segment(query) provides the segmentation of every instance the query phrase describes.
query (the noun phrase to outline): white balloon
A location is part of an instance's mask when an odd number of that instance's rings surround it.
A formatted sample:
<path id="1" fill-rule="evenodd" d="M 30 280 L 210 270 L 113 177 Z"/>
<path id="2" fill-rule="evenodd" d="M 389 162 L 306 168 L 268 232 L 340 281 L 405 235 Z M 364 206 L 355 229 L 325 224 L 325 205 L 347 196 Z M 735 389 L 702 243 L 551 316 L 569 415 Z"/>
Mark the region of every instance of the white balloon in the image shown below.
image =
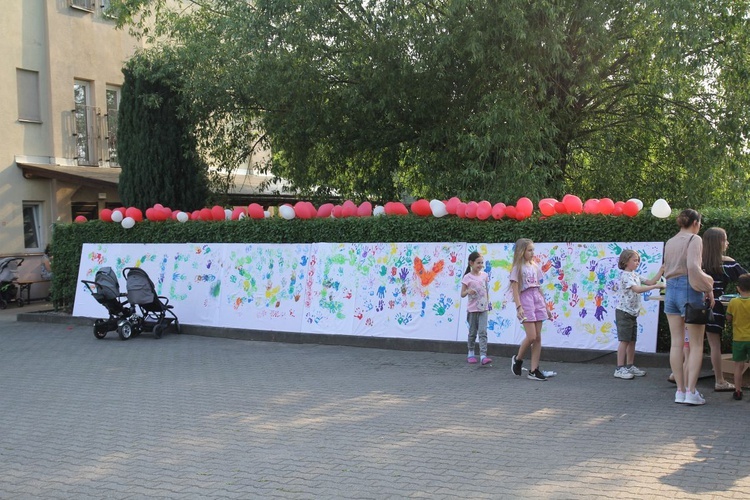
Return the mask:
<path id="1" fill-rule="evenodd" d="M 644 204 L 643 203 L 640 199 L 632 198 L 631 199 L 627 201 L 633 201 L 638 205 L 638 209 L 639 211 L 643 209 Z"/>
<path id="2" fill-rule="evenodd" d="M 659 218 L 666 218 L 670 216 L 671 212 L 671 208 L 667 202 L 667 201 L 662 198 L 658 198 L 654 203 L 651 209 L 652 215 Z"/>
<path id="3" fill-rule="evenodd" d="M 232 220 L 232 210 L 228 209 L 226 209 L 224 210 L 225 214 L 225 220 Z"/>
<path id="4" fill-rule="evenodd" d="M 183 223 L 188 221 L 189 219 L 189 215 L 186 213 L 181 211 L 177 214 L 176 218 L 179 222 Z"/>
<path id="5" fill-rule="evenodd" d="M 264 210 L 264 218 L 269 218 L 271 217 L 270 212 L 266 210 L 265 212 Z"/>
<path id="6" fill-rule="evenodd" d="M 124 217 L 122 213 L 122 212 L 116 210 L 112 212 L 112 216 L 111 217 L 113 222 L 122 222 Z"/>
<path id="7" fill-rule="evenodd" d="M 279 213 L 281 217 L 287 220 L 289 220 L 294 219 L 296 215 L 293 208 L 287 205 L 283 205 L 279 207 Z"/>
<path id="8" fill-rule="evenodd" d="M 121 224 L 123 228 L 128 229 L 132 228 L 135 224 L 135 220 L 131 217 L 124 217 L 126 218 L 122 219 Z"/>
<path id="9" fill-rule="evenodd" d="M 438 218 L 447 215 L 447 210 L 444 202 L 436 199 L 432 199 L 429 203 L 433 216 L 438 217 Z"/>
<path id="10" fill-rule="evenodd" d="M 376 205 L 373 210 L 373 215 L 376 216 L 380 216 L 385 214 L 385 210 L 384 206 Z"/>

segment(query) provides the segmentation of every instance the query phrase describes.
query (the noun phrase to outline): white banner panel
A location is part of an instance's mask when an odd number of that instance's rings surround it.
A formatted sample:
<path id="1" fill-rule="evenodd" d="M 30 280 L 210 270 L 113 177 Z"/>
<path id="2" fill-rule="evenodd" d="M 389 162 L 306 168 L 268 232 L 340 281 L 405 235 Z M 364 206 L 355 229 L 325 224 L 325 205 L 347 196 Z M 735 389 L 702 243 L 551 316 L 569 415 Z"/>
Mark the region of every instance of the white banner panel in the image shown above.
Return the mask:
<path id="1" fill-rule="evenodd" d="M 525 336 L 516 318 L 508 281 L 514 244 L 452 243 L 320 243 L 316 244 L 85 244 L 79 268 L 79 280 L 92 280 L 100 267 L 111 266 L 120 278 L 121 291 L 126 291 L 122 270 L 127 267 L 142 267 L 154 282 L 157 293 L 168 298 L 182 323 L 279 331 L 460 341 L 467 338 L 466 301 L 460 298 L 460 284 L 470 251 L 477 250 L 484 256 L 486 271 L 490 276 L 490 299 L 493 308 L 488 321 L 489 342 L 516 344 Z M 535 243 L 536 256 L 545 276 L 542 288 L 554 318 L 543 326 L 543 344 L 547 346 L 609 350 L 618 348 L 614 323 L 619 254 L 627 247 L 638 251 L 642 259 L 638 272 L 644 279 L 653 275 L 662 263 L 663 243 Z M 659 303 L 644 300 L 639 321 L 638 351 L 655 352 Z M 83 284 L 78 286 L 73 312 L 75 316 L 106 317 L 106 309 L 96 302 Z"/>
<path id="2" fill-rule="evenodd" d="M 271 244 L 234 244 L 225 246 L 226 261 L 220 307 L 222 312 L 218 321 L 221 326 L 251 329 L 300 332 L 304 313 L 304 296 L 310 250 L 310 244 L 275 245 Z"/>
<path id="3" fill-rule="evenodd" d="M 543 292 L 554 319 L 543 323 L 542 343 L 547 346 L 585 349 L 616 350 L 618 344 L 615 323 L 615 309 L 617 305 L 617 286 L 620 274 L 617 263 L 623 249 L 635 249 L 641 257 L 641 265 L 636 271 L 644 280 L 657 273 L 662 261 L 663 243 L 623 242 L 617 243 L 535 243 L 535 257 L 544 272 Z M 468 244 L 467 253 L 477 249 L 485 258 L 485 270 L 490 276 L 490 298 L 493 308 L 488 317 L 488 342 L 518 344 L 526 335 L 515 315 L 515 307 L 509 287 L 509 279 L 514 244 Z M 645 300 L 656 291 L 642 294 L 642 307 L 638 322 L 637 350 L 644 352 L 655 352 L 658 320 L 659 302 Z M 465 320 L 467 298 L 463 300 L 459 339 L 464 340 L 468 334 L 468 326 Z"/>
<path id="4" fill-rule="evenodd" d="M 306 320 L 303 330 L 312 333 L 341 333 L 358 335 L 443 340 L 455 340 L 459 306 L 462 257 L 465 252 L 465 244 L 421 243 L 381 243 L 359 244 L 342 243 L 338 244 L 316 244 L 312 260 L 315 267 L 306 302 Z"/>

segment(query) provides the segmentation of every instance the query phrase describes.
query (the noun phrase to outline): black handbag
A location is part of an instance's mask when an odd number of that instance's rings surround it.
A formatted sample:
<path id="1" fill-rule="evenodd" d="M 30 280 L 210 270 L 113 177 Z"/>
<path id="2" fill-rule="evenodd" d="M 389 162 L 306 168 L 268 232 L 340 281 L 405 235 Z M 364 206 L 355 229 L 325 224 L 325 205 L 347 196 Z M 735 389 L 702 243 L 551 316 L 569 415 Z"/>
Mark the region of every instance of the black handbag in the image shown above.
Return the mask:
<path id="1" fill-rule="evenodd" d="M 710 305 L 710 301 L 707 300 L 702 303 L 686 303 L 685 306 L 684 322 L 687 324 L 693 324 L 704 325 L 708 323 L 713 323 L 714 320 L 713 315 L 713 311 Z M 689 277 L 689 266 L 688 268 L 688 282 L 687 287 L 690 288 Z M 692 240 L 693 236 L 691 236 L 688 246 Z"/>
<path id="2" fill-rule="evenodd" d="M 686 324 L 696 324 L 703 325 L 713 322 L 713 312 L 710 306 L 710 302 L 705 302 L 701 304 L 697 304 L 685 303 L 685 313 L 684 320 Z"/>

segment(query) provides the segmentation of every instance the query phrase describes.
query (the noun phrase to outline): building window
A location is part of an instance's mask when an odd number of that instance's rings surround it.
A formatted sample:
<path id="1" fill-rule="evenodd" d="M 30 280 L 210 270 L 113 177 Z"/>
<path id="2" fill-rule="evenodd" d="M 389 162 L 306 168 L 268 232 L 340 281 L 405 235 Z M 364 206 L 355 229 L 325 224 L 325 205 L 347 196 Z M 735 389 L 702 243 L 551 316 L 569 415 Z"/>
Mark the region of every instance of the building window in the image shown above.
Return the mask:
<path id="1" fill-rule="evenodd" d="M 84 10 L 88 12 L 93 12 L 95 5 L 95 0 L 69 0 L 70 7 L 77 9 Z"/>
<path id="2" fill-rule="evenodd" d="M 118 112 L 120 97 L 120 87 L 108 86 L 106 90 L 106 116 L 107 136 L 106 134 L 108 159 L 110 166 L 119 165 L 117 155 L 117 134 Z"/>
<path id="3" fill-rule="evenodd" d="M 100 0 L 100 4 L 102 11 L 102 15 L 106 17 L 113 17 L 114 15 L 112 11 L 111 2 L 111 0 Z"/>
<path id="4" fill-rule="evenodd" d="M 23 207 L 24 239 L 24 243 L 26 251 L 41 251 L 42 247 L 41 242 L 41 204 L 38 203 L 24 202 Z"/>
<path id="5" fill-rule="evenodd" d="M 18 120 L 25 122 L 41 123 L 41 116 L 39 92 L 39 73 L 36 71 L 31 71 L 17 68 L 17 84 L 18 106 Z"/>
<path id="6" fill-rule="evenodd" d="M 93 141 L 95 136 L 93 128 L 96 124 L 95 115 L 95 110 L 90 104 L 90 83 L 83 81 L 74 81 L 74 99 L 75 103 L 74 116 L 74 135 L 76 142 L 76 158 L 79 165 L 93 165 L 97 164 L 97 160 L 94 156 L 94 152 Z"/>

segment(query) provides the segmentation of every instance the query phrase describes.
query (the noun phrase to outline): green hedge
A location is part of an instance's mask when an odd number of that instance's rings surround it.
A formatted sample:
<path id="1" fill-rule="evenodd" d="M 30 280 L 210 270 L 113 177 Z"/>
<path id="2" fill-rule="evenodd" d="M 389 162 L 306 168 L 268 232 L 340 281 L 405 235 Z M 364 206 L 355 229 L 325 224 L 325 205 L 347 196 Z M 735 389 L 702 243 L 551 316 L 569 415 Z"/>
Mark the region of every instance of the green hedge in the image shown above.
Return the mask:
<path id="1" fill-rule="evenodd" d="M 325 242 L 442 242 L 456 241 L 493 243 L 514 241 L 523 236 L 538 242 L 589 242 L 666 241 L 678 231 L 674 216 L 666 219 L 657 219 L 645 210 L 634 218 L 593 215 L 561 215 L 545 218 L 537 216 L 521 221 L 470 220 L 449 216 L 442 218 L 409 216 L 388 216 L 361 218 L 294 220 L 275 218 L 260 220 L 246 219 L 239 221 L 201 222 L 143 222 L 126 231 L 120 224 L 95 221 L 79 224 L 59 224 L 55 226 L 53 245 L 54 262 L 53 300 L 57 308 L 69 310 L 74 301 L 82 243 L 178 243 L 201 242 L 224 243 L 302 243 Z M 713 226 L 723 227 L 727 231 L 730 242 L 728 253 L 747 268 L 750 263 L 750 212 L 724 209 L 708 209 L 704 211 L 704 229 Z M 666 319 L 662 315 L 660 319 L 657 351 L 668 351 L 669 341 Z"/>

